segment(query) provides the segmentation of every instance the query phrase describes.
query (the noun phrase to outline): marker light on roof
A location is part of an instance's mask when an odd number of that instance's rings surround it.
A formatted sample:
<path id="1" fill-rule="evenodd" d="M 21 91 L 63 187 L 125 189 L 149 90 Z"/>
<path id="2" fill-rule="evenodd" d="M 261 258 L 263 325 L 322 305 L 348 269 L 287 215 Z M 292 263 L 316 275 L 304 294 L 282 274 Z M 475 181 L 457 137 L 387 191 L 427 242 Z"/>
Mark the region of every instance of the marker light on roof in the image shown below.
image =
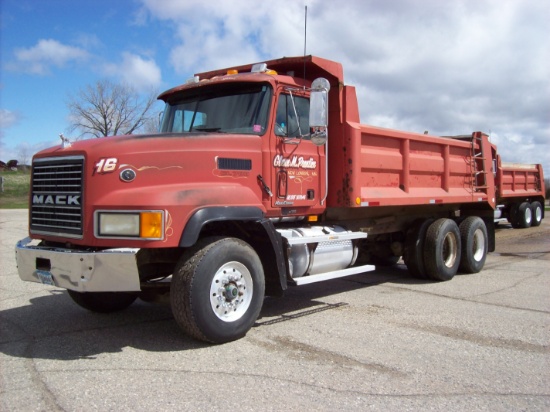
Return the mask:
<path id="1" fill-rule="evenodd" d="M 265 63 L 257 63 L 252 66 L 251 71 L 253 73 L 262 73 L 266 71 L 267 69 L 267 64 Z"/>
<path id="2" fill-rule="evenodd" d="M 193 77 L 188 79 L 186 82 L 186 84 L 192 84 L 199 83 L 199 76 L 193 76 Z"/>
<path id="3" fill-rule="evenodd" d="M 274 70 L 268 69 L 266 63 L 257 63 L 252 66 L 251 71 L 253 73 L 263 73 L 271 75 L 277 75 L 278 73 Z"/>
<path id="4" fill-rule="evenodd" d="M 227 71 L 227 75 L 233 75 L 238 74 L 238 70 L 232 69 L 228 70 Z"/>

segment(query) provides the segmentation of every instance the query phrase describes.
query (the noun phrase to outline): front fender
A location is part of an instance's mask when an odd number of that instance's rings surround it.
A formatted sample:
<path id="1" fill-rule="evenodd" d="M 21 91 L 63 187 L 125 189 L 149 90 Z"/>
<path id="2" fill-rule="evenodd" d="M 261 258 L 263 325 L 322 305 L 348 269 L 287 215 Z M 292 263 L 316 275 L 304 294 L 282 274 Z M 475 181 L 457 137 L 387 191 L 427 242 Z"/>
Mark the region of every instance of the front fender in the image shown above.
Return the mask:
<path id="1" fill-rule="evenodd" d="M 202 228 L 208 223 L 225 221 L 256 222 L 262 227 L 265 234 L 265 242 L 261 242 L 263 247 L 257 244 L 252 245 L 259 254 L 264 265 L 264 271 L 267 277 L 274 280 L 278 283 L 278 290 L 283 291 L 287 289 L 287 272 L 285 259 L 283 249 L 284 245 L 280 234 L 275 229 L 272 222 L 268 219 L 264 218 L 264 213 L 260 208 L 251 206 L 238 207 L 220 206 L 202 208 L 196 211 L 187 222 L 182 234 L 180 242 L 180 247 L 191 247 L 198 241 Z"/>
<path id="2" fill-rule="evenodd" d="M 200 209 L 195 212 L 188 221 L 183 231 L 179 245 L 182 247 L 190 247 L 196 243 L 202 228 L 205 224 L 216 221 L 260 221 L 263 217 L 264 213 L 260 208 L 249 206 L 238 207 L 226 206 L 214 206 Z"/>

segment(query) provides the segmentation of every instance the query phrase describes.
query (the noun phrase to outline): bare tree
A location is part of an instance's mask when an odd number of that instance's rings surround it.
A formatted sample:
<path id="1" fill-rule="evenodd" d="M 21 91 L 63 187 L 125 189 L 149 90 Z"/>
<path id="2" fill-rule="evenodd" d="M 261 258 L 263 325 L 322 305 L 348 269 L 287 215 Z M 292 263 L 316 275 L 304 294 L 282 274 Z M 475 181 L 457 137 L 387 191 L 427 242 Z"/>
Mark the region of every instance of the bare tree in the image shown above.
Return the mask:
<path id="1" fill-rule="evenodd" d="M 154 134 L 159 132 L 161 118 L 162 112 L 155 111 L 149 119 L 144 123 L 143 128 L 143 132 L 147 134 Z"/>
<path id="2" fill-rule="evenodd" d="M 81 138 L 92 136 L 97 138 L 106 136 L 132 134 L 140 130 L 152 118 L 151 109 L 156 100 L 156 92 L 151 92 L 145 97 L 141 97 L 131 86 L 112 83 L 107 80 L 102 80 L 81 90 L 74 96 L 70 96 L 67 104 L 71 121 L 71 132 L 78 129 Z"/>
<path id="3" fill-rule="evenodd" d="M 32 149 L 28 143 L 24 142 L 22 143 L 21 143 L 16 146 L 18 159 L 20 163 L 24 166 L 27 166 L 30 162 L 30 160 L 33 154 L 34 154 Z"/>

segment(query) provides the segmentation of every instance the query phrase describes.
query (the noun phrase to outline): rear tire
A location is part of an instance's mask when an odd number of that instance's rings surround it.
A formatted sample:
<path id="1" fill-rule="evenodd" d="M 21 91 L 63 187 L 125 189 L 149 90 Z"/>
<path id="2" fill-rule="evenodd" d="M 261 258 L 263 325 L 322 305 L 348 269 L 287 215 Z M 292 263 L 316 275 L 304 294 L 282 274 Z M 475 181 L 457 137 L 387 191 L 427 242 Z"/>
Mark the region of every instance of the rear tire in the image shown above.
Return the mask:
<path id="1" fill-rule="evenodd" d="M 508 219 L 510 223 L 513 228 L 519 228 L 519 217 L 518 219 L 519 214 L 518 207 L 519 209 L 519 204 L 515 203 L 511 205 Z"/>
<path id="2" fill-rule="evenodd" d="M 407 267 L 410 274 L 417 278 L 423 279 L 427 278 L 425 271 L 424 258 L 424 246 L 426 234 L 429 226 L 433 223 L 433 219 L 429 219 L 425 220 L 420 220 L 414 223 L 413 224 L 411 229 L 406 238 L 403 258 L 404 262 Z"/>
<path id="3" fill-rule="evenodd" d="M 517 203 L 512 205 L 510 213 L 510 222 L 513 228 L 527 228 L 531 226 L 533 216 L 531 206 L 528 202 L 523 202 L 520 204 Z"/>
<path id="4" fill-rule="evenodd" d="M 265 290 L 264 274 L 260 259 L 252 247 L 242 240 L 234 238 L 207 238 L 183 256 L 176 266 L 171 284 L 170 297 L 173 315 L 179 326 L 189 335 L 199 340 L 214 343 L 224 343 L 244 337 L 256 320 L 262 307 Z"/>
<path id="5" fill-rule="evenodd" d="M 517 213 L 516 217 L 517 221 L 517 228 L 530 228 L 532 221 L 532 214 L 531 205 L 527 202 L 522 202 L 517 209 Z"/>
<path id="6" fill-rule="evenodd" d="M 132 292 L 80 292 L 68 290 L 68 294 L 76 304 L 92 312 L 105 313 L 110 313 L 123 310 L 130 306 L 138 297 L 138 293 Z"/>
<path id="7" fill-rule="evenodd" d="M 450 219 L 442 218 L 437 220 L 430 225 L 426 234 L 424 249 L 424 263 L 427 275 L 432 279 L 436 280 L 445 281 L 452 279 L 457 272 L 460 263 L 461 249 L 460 232 L 456 222 Z"/>
<path id="8" fill-rule="evenodd" d="M 537 201 L 531 203 L 532 219 L 531 226 L 536 227 L 540 225 L 542 221 L 543 211 L 541 203 Z"/>
<path id="9" fill-rule="evenodd" d="M 459 270 L 464 273 L 477 273 L 482 270 L 485 262 L 488 250 L 488 235 L 486 226 L 484 222 L 481 218 L 474 216 L 469 216 L 459 225 L 462 249 Z"/>

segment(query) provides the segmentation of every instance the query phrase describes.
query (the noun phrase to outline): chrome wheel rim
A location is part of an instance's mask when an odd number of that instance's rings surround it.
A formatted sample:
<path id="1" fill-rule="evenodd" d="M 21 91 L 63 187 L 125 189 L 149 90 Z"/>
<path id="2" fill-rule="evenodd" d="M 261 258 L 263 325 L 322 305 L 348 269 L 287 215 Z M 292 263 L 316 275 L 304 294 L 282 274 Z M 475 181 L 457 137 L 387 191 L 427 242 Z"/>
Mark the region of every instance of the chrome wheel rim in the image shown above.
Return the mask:
<path id="1" fill-rule="evenodd" d="M 483 232 L 481 229 L 477 229 L 474 233 L 472 245 L 472 255 L 474 260 L 478 262 L 481 261 L 485 253 L 485 237 Z"/>
<path id="2" fill-rule="evenodd" d="M 452 233 L 447 233 L 445 237 L 443 242 L 442 255 L 444 264 L 448 268 L 452 268 L 456 262 L 457 256 L 457 240 L 456 236 Z"/>
<path id="3" fill-rule="evenodd" d="M 525 222 L 528 224 L 530 224 L 532 219 L 532 212 L 530 208 L 528 206 L 525 211 Z"/>
<path id="4" fill-rule="evenodd" d="M 540 222 L 542 219 L 542 208 L 540 207 L 536 207 L 535 212 L 535 218 L 536 222 Z"/>
<path id="5" fill-rule="evenodd" d="M 251 303 L 253 292 L 253 285 L 252 276 L 246 266 L 239 262 L 233 261 L 225 264 L 218 269 L 212 280 L 210 291 L 210 301 L 213 312 L 219 319 L 225 322 L 232 322 L 241 318 L 247 311 Z"/>

